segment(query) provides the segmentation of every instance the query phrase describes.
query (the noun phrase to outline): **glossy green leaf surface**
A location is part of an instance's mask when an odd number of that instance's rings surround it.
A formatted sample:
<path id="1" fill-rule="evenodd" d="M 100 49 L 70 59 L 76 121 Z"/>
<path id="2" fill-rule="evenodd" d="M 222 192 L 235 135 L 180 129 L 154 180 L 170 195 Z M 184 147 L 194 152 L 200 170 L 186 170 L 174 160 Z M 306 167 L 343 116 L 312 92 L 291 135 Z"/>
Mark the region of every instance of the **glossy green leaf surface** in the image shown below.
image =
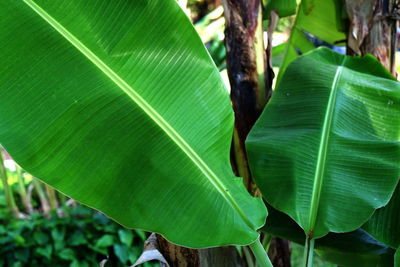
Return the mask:
<path id="1" fill-rule="evenodd" d="M 398 248 L 395 254 L 395 261 L 394 259 L 395 263 L 395 267 L 400 267 L 400 248 Z"/>
<path id="2" fill-rule="evenodd" d="M 303 229 L 306 235 L 313 238 L 319 238 L 330 232 L 347 232 L 359 228 L 372 214 L 374 210 L 387 204 L 397 184 L 400 173 L 400 86 L 376 59 L 370 56 L 354 58 L 338 54 L 327 48 L 321 48 L 298 58 L 289 66 L 280 84 L 247 139 L 247 148 L 251 169 L 256 182 L 269 204 L 293 218 Z"/>
<path id="3" fill-rule="evenodd" d="M 330 233 L 319 239 L 315 240 L 315 252 L 323 259 L 342 266 L 356 267 L 363 266 L 392 266 L 394 251 L 393 249 L 378 241 L 362 229 L 358 229 L 354 231 L 346 233 Z M 292 241 L 301 245 L 305 245 L 305 238 L 303 230 L 290 217 L 267 204 L 269 214 L 266 223 L 262 229 L 262 231 L 275 236 Z"/>
<path id="4" fill-rule="evenodd" d="M 230 167 L 229 154 L 233 122 L 233 116 L 228 95 L 216 68 L 189 20 L 174 0 L 95 0 L 91 1 L 69 0 L 6 0 L 0 2 L 0 102 L 0 142 L 22 167 L 45 182 L 75 199 L 103 212 L 125 226 L 161 233 L 172 242 L 189 247 L 206 247 L 230 244 L 249 244 L 259 236 L 256 230 L 265 223 L 266 209 L 260 199 L 252 198 L 243 187 L 241 179 L 234 177 Z"/>
<path id="5" fill-rule="evenodd" d="M 400 247 L 400 183 L 399 183 L 389 203 L 385 207 L 378 209 L 367 223 L 362 227 L 372 235 L 378 240 L 394 248 Z"/>

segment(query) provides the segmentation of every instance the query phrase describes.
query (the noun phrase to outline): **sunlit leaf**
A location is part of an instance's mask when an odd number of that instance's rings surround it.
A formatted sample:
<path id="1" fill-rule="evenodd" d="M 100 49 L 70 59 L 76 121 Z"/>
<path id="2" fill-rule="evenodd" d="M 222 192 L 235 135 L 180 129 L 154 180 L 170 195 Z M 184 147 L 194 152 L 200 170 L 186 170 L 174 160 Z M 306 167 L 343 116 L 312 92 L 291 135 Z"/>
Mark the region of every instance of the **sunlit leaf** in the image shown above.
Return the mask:
<path id="1" fill-rule="evenodd" d="M 0 35 L 0 102 L 0 142 L 20 165 L 35 176 L 71 197 L 106 214 L 125 226 L 161 233 L 172 242 L 191 247 L 204 247 L 231 244 L 249 244 L 258 237 L 257 229 L 265 223 L 266 210 L 261 200 L 251 197 L 243 187 L 241 179 L 235 177 L 230 167 L 229 154 L 233 124 L 233 116 L 228 95 L 216 68 L 189 20 L 174 0 L 95 0 L 91 1 L 71 0 L 5 0 L 0 3 L 1 20 Z"/>

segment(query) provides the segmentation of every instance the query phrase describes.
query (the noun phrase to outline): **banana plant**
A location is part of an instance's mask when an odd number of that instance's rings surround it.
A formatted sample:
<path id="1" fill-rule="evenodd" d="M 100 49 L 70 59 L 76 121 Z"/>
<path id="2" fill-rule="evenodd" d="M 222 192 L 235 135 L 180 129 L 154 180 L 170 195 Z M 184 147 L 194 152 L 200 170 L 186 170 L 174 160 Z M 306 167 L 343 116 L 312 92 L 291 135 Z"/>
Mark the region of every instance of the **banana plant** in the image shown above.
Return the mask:
<path id="1" fill-rule="evenodd" d="M 70 197 L 104 213 L 126 227 L 160 233 L 173 243 L 192 248 L 202 248 L 227 245 L 249 245 L 261 266 L 272 266 L 259 239 L 259 230 L 265 223 L 267 211 L 262 199 L 250 196 L 240 180 L 231 170 L 229 154 L 233 128 L 233 114 L 227 91 L 215 66 L 190 21 L 175 0 L 97 0 L 91 1 L 69 0 L 5 0 L 0 3 L 1 19 L 0 26 L 0 142 L 20 165 L 31 174 Z M 306 264 L 310 266 L 314 241 L 332 232 L 354 231 L 367 221 L 374 211 L 387 203 L 398 181 L 400 156 L 399 139 L 399 85 L 372 57 L 358 58 L 347 57 L 322 49 L 298 58 L 287 69 L 281 83 L 248 140 L 249 157 L 252 170 L 265 199 L 274 207 L 290 215 L 304 230 L 307 248 Z M 317 6 L 317 1 L 307 1 L 307 13 Z"/>
<path id="2" fill-rule="evenodd" d="M 233 128 L 233 116 L 227 91 L 215 66 L 190 21 L 174 0 L 128 1 L 32 0 L 7 0 L 0 3 L 1 14 L 0 57 L 2 61 L 0 93 L 1 105 L 0 141 L 22 167 L 46 183 L 73 198 L 104 213 L 125 226 L 159 233 L 174 243 L 193 248 L 213 247 L 231 244 L 251 246 L 264 265 L 270 263 L 258 240 L 258 229 L 263 226 L 267 212 L 260 198 L 254 198 L 248 194 L 239 178 L 235 177 L 230 167 L 229 150 Z"/>
<path id="3" fill-rule="evenodd" d="M 388 203 L 400 177 L 400 107 L 400 85 L 372 56 L 360 57 L 351 57 L 338 54 L 327 48 L 321 48 L 298 58 L 287 69 L 280 85 L 258 121 L 252 130 L 246 142 L 252 173 L 265 198 L 271 206 L 287 214 L 301 226 L 305 233 L 307 253 L 306 265 L 312 261 L 312 251 L 315 240 L 324 236 L 330 232 L 349 232 L 357 229 L 368 220 L 376 209 L 384 206 Z"/>

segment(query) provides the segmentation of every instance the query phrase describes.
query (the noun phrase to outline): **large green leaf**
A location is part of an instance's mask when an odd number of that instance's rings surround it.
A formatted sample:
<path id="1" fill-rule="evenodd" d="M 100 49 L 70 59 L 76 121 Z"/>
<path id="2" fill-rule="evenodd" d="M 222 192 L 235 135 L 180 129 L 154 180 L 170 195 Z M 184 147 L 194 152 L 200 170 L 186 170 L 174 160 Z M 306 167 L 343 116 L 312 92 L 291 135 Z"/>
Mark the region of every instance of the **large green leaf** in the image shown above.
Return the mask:
<path id="1" fill-rule="evenodd" d="M 374 267 L 379 266 L 392 266 L 394 250 L 376 240 L 362 229 L 358 229 L 348 233 L 330 233 L 319 239 L 315 240 L 315 250 L 318 255 L 324 259 L 341 266 L 347 266 L 351 267 L 368 266 Z M 268 205 L 268 219 L 262 230 L 272 235 L 292 241 L 301 245 L 305 244 L 305 238 L 303 230 L 290 217 Z"/>
<path id="2" fill-rule="evenodd" d="M 394 248 L 400 247 L 400 183 L 399 183 L 390 201 L 386 206 L 382 208 L 377 210 L 371 218 L 363 227 L 363 228 L 378 240 Z"/>
<path id="3" fill-rule="evenodd" d="M 256 230 L 264 224 L 266 209 L 261 200 L 248 195 L 239 178 L 235 178 L 230 168 L 229 151 L 233 118 L 228 95 L 218 72 L 190 22 L 174 0 L 95 0 L 91 1 L 71 0 L 5 0 L 0 2 L 0 78 L 0 141 L 17 162 L 34 175 L 70 196 L 103 212 L 125 226 L 161 233 L 173 242 L 190 247 L 203 247 L 230 244 L 249 244 L 259 236 Z"/>
<path id="4" fill-rule="evenodd" d="M 286 213 L 300 225 L 309 238 L 319 238 L 330 232 L 347 232 L 359 228 L 372 214 L 374 210 L 387 204 L 396 186 L 400 172 L 400 85 L 384 68 L 378 61 L 371 56 L 353 58 L 336 53 L 326 48 L 320 48 L 297 59 L 289 66 L 280 84 L 247 139 L 247 147 L 250 164 L 253 175 L 266 200 L 275 208 Z"/>
<path id="5" fill-rule="evenodd" d="M 400 267 L 400 248 L 398 248 L 395 254 L 395 267 Z"/>

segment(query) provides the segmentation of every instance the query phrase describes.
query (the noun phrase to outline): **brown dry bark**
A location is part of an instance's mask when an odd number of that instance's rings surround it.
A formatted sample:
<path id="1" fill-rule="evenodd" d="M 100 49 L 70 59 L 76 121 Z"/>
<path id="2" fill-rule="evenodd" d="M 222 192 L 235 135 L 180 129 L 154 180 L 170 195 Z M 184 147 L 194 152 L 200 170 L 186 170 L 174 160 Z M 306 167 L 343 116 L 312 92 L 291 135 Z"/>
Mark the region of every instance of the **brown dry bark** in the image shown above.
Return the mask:
<path id="1" fill-rule="evenodd" d="M 392 74 L 396 76 L 394 57 L 397 46 L 396 30 L 397 18 L 396 6 L 399 6 L 399 0 L 346 0 L 346 8 L 349 18 L 348 49 L 349 47 L 348 53 L 352 55 L 360 55 L 371 54 L 375 56 Z"/>
<path id="2" fill-rule="evenodd" d="M 230 246 L 224 247 L 219 247 L 207 249 L 202 249 L 196 250 L 178 246 L 173 244 L 169 242 L 161 236 L 157 235 L 158 244 L 158 248 L 161 253 L 165 258 L 171 267 L 211 267 L 215 266 L 222 267 L 241 267 L 246 266 L 245 264 L 239 255 L 235 247 Z"/>
<path id="3" fill-rule="evenodd" d="M 160 235 L 157 235 L 157 238 L 160 251 L 171 267 L 177 266 L 182 267 L 187 267 L 194 266 L 192 267 L 200 266 L 199 261 L 200 263 L 199 256 L 199 251 L 194 249 L 185 248 L 185 247 L 178 246 L 169 242 Z"/>
<path id="4" fill-rule="evenodd" d="M 227 65 L 229 78 L 231 86 L 231 97 L 235 114 L 235 122 L 234 143 L 232 153 L 232 163 L 233 167 L 239 176 L 243 177 L 245 185 L 250 193 L 257 194 L 256 190 L 249 171 L 244 143 L 247 136 L 250 130 L 260 115 L 271 93 L 271 88 L 273 73 L 267 67 L 265 53 L 264 49 L 261 10 L 261 4 L 260 0 L 224 0 L 223 4 L 225 12 L 226 25 L 225 36 L 225 44 L 227 52 Z"/>
<path id="5" fill-rule="evenodd" d="M 290 255 L 290 247 L 287 240 L 283 240 L 278 238 L 272 238 L 270 245 L 270 248 L 268 252 L 268 256 L 270 257 L 272 265 L 276 267 L 286 267 L 291 266 Z"/>

